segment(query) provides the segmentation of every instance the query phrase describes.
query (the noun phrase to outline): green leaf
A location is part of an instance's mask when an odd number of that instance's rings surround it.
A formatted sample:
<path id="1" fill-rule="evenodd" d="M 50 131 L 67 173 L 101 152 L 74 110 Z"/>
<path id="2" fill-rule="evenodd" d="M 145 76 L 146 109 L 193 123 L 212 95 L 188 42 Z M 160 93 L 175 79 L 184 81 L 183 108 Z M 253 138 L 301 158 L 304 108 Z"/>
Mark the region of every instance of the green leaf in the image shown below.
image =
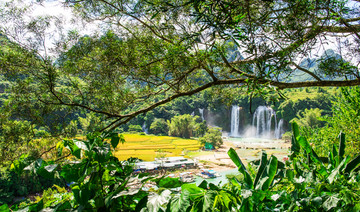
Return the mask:
<path id="1" fill-rule="evenodd" d="M 345 168 L 344 173 L 347 173 L 348 174 L 360 164 L 360 155 L 359 155 L 356 157 L 347 164 Z"/>
<path id="2" fill-rule="evenodd" d="M 45 170 L 49 172 L 53 172 L 55 170 L 58 165 L 59 164 L 50 164 L 52 165 L 48 165 L 44 167 Z"/>
<path id="3" fill-rule="evenodd" d="M 76 145 L 75 144 L 73 140 L 68 140 L 66 139 L 62 142 L 64 142 L 64 146 L 70 150 L 71 154 L 78 158 L 79 160 L 81 157 L 81 149 Z"/>
<path id="4" fill-rule="evenodd" d="M 217 195 L 217 192 L 212 190 L 207 190 L 205 194 L 200 198 L 202 199 L 197 199 L 197 201 L 194 205 L 193 207 L 193 211 L 209 212 L 214 211 L 214 202 Z"/>
<path id="5" fill-rule="evenodd" d="M 142 198 L 138 203 L 135 208 L 135 211 L 140 211 L 144 208 L 146 207 L 148 200 L 148 196 L 146 196 Z"/>
<path id="6" fill-rule="evenodd" d="M 307 154 L 311 154 L 312 153 L 312 149 L 310 145 L 306 139 L 305 137 L 301 136 L 300 135 L 297 139 L 301 147 L 305 149 L 303 150 L 305 150 Z"/>
<path id="7" fill-rule="evenodd" d="M 255 178 L 254 183 L 254 187 L 256 187 L 256 184 L 257 186 L 259 180 L 265 169 L 267 162 L 267 155 L 265 151 L 262 151 L 262 154 L 260 164 Z"/>
<path id="8" fill-rule="evenodd" d="M 188 211 L 188 210 L 191 205 L 191 203 L 195 201 L 195 199 L 199 198 L 204 193 L 205 189 L 200 188 L 195 185 L 197 184 L 183 184 L 182 187 L 180 196 L 177 195 L 172 198 L 168 204 L 167 209 L 167 211 L 174 212 L 184 212 Z"/>
<path id="9" fill-rule="evenodd" d="M 338 161 L 342 161 L 343 159 L 343 158 L 345 151 L 345 134 L 341 132 L 340 133 L 338 137 L 339 137 L 339 154 L 338 152 L 339 158 L 340 160 Z"/>
<path id="10" fill-rule="evenodd" d="M 293 135 L 296 139 L 299 135 L 300 137 L 300 133 L 298 124 L 294 121 L 291 123 L 293 134 Z"/>
<path id="11" fill-rule="evenodd" d="M 328 180 L 330 184 L 334 182 L 337 177 L 339 177 L 340 173 L 340 169 L 341 171 L 342 169 L 346 163 L 349 159 L 347 156 L 346 158 L 344 158 L 338 166 L 333 170 L 332 171 L 328 177 Z"/>
<path id="12" fill-rule="evenodd" d="M 0 206 L 0 211 L 3 212 L 10 212 L 10 210 L 7 204 L 4 204 Z"/>
<path id="13" fill-rule="evenodd" d="M 252 179 L 250 175 L 246 169 L 244 165 L 236 152 L 233 148 L 230 148 L 229 152 L 228 150 L 228 154 L 229 156 L 238 168 L 238 169 L 244 176 L 244 180 L 248 187 L 249 188 L 253 188 L 253 184 Z"/>
<path id="14" fill-rule="evenodd" d="M 268 190 L 272 183 L 276 174 L 277 170 L 277 166 L 278 162 L 276 157 L 272 155 L 267 165 L 266 170 L 261 177 L 259 185 L 255 189 Z"/>
<path id="15" fill-rule="evenodd" d="M 40 200 L 40 201 L 35 204 L 29 206 L 29 211 L 41 211 L 44 207 L 43 199 Z"/>
<path id="16" fill-rule="evenodd" d="M 173 178 L 167 177 L 162 179 L 161 179 L 158 184 L 159 187 L 168 188 L 173 188 L 180 187 L 183 183 L 178 179 L 180 178 Z"/>
<path id="17" fill-rule="evenodd" d="M 326 211 L 330 211 L 331 209 L 336 208 L 338 204 L 340 201 L 340 199 L 335 196 L 330 196 L 322 205 L 323 207 Z"/>
<path id="18" fill-rule="evenodd" d="M 148 199 L 147 206 L 148 211 L 160 211 L 161 208 L 162 210 L 162 205 L 164 205 L 168 202 L 171 197 L 171 191 L 169 190 L 165 190 L 160 193 L 162 194 L 156 194 L 152 195 L 152 197 Z"/>
<path id="19" fill-rule="evenodd" d="M 291 124 L 293 133 L 293 135 L 291 139 L 291 150 L 293 153 L 291 158 L 292 158 L 298 154 L 300 150 L 300 146 L 298 142 L 297 138 L 299 135 L 299 128 L 296 122 L 293 121 Z"/>
<path id="20" fill-rule="evenodd" d="M 200 195 L 204 192 L 204 189 L 197 187 L 196 184 L 183 184 L 181 187 L 182 192 L 182 196 L 184 193 L 184 197 L 186 197 L 190 200 L 193 201 Z"/>
<path id="21" fill-rule="evenodd" d="M 203 180 L 198 187 L 204 189 L 208 189 L 208 185 L 206 184 L 208 184 L 206 180 Z"/>
<path id="22" fill-rule="evenodd" d="M 63 203 L 60 203 L 57 205 L 56 206 L 54 209 L 54 211 L 71 211 L 72 207 L 70 202 L 68 201 L 67 201 Z"/>
<path id="23" fill-rule="evenodd" d="M 119 143 L 120 139 L 119 135 L 117 133 L 113 133 L 111 136 L 111 144 L 114 149 L 116 148 Z"/>

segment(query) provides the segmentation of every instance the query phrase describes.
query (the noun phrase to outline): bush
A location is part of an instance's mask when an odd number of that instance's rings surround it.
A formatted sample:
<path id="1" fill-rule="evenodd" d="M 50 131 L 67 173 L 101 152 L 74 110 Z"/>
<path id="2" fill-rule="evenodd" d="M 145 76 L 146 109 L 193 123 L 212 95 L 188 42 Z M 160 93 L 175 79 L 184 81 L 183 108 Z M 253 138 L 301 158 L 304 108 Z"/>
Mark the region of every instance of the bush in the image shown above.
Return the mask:
<path id="1" fill-rule="evenodd" d="M 169 131 L 169 135 L 184 138 L 189 138 L 193 136 L 193 132 L 195 128 L 195 125 L 197 117 L 196 115 L 195 117 L 189 114 L 185 114 L 183 115 L 176 116 L 171 119 L 171 121 L 168 121 Z"/>
<path id="2" fill-rule="evenodd" d="M 129 127 L 128 131 L 131 132 L 142 132 L 143 131 L 140 125 L 129 125 Z"/>
<path id="3" fill-rule="evenodd" d="M 157 135 L 167 135 L 168 133 L 168 125 L 166 121 L 164 119 L 160 118 L 157 118 L 151 123 L 150 128 L 150 133 Z"/>
<path id="4" fill-rule="evenodd" d="M 198 139 L 202 145 L 205 145 L 205 143 L 209 143 L 213 145 L 215 148 L 219 148 L 223 143 L 222 136 L 221 138 L 222 134 L 220 128 L 209 128 L 208 132 L 202 137 Z"/>

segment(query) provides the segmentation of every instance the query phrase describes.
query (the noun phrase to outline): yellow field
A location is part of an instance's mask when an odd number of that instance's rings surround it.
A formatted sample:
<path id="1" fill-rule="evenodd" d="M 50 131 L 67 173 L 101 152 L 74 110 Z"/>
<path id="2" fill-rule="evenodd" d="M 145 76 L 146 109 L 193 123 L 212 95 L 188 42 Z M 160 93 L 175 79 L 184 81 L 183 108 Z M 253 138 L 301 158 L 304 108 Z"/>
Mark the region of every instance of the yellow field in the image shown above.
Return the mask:
<path id="1" fill-rule="evenodd" d="M 141 159 L 145 161 L 152 161 L 159 155 L 158 150 L 161 149 L 166 157 L 179 156 L 183 155 L 183 150 L 197 150 L 201 147 L 200 143 L 196 140 L 192 139 L 183 139 L 175 137 L 163 136 L 140 135 L 138 134 L 123 134 L 125 139 L 125 143 L 123 144 L 120 143 L 116 149 L 114 155 L 120 159 L 118 160 L 125 160 L 131 157 L 136 157 Z"/>

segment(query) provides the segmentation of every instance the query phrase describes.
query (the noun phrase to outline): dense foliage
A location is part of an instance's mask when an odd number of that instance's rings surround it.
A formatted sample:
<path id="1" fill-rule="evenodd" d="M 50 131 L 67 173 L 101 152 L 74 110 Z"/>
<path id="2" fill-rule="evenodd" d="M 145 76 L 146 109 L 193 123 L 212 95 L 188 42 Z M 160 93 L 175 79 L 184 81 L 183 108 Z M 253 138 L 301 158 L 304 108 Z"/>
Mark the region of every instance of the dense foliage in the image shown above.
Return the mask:
<path id="1" fill-rule="evenodd" d="M 31 203 L 14 204 L 11 208 L 37 211 L 46 208 L 59 211 L 69 210 L 128 211 L 254 211 L 275 210 L 304 211 L 359 210 L 359 156 L 355 156 L 359 151 L 359 87 L 341 89 L 341 96 L 336 96 L 336 90 L 309 87 L 360 86 L 359 61 L 360 17 L 358 0 L 297 0 L 293 1 L 231 0 L 160 0 L 156 1 L 128 0 L 64 0 L 64 4 L 74 15 L 70 27 L 62 17 L 50 15 L 36 16 L 32 11 L 46 0 L 30 3 L 7 1 L 0 3 L 0 165 L 6 167 L 12 164 L 11 169 L 1 170 L 1 203 L 9 203 L 13 196 L 41 191 L 55 183 L 59 185 L 44 191 L 43 198 Z M 224 187 L 205 182 L 198 185 L 180 183 L 178 179 L 163 178 L 157 179 L 143 175 L 132 176 L 131 160 L 122 163 L 110 152 L 122 140 L 117 133 L 103 134 L 94 132 L 145 131 L 148 127 L 154 133 L 186 137 L 197 136 L 217 146 L 221 143 L 220 132 L 207 128 L 202 116 L 212 117 L 208 124 L 219 126 L 225 130 L 229 128 L 229 107 L 232 103 L 238 105 L 252 114 L 254 105 L 271 105 L 288 124 L 294 117 L 302 126 L 301 131 L 309 141 L 300 135 L 297 125 L 293 123 L 292 154 L 284 163 L 272 156 L 268 159 L 264 152 L 255 171 L 245 168 L 235 151 L 231 148 L 229 155 L 239 169 L 243 179 L 233 178 Z M 157 184 L 159 190 L 147 192 L 141 189 L 144 182 L 150 180 Z M 132 191 L 127 185 L 136 178 L 141 187 Z M 88 134 L 87 140 L 67 139 L 79 135 Z M 305 87 L 305 90 L 282 91 L 282 89 Z M 298 97 L 283 99 L 292 92 Z M 84 31 L 75 24 L 88 25 Z M 339 146 L 335 137 L 341 130 Z M 181 186 L 181 192 L 169 190 Z M 8 210 L 8 206 L 3 204 L 0 210 Z M 61 189 L 65 182 L 73 184 Z M 315 119 L 318 115 L 328 115 L 324 118 Z M 51 135 L 64 141 L 59 143 Z M 216 115 L 221 116 L 221 120 L 216 120 Z M 64 147 L 69 150 L 62 154 Z M 345 146 L 345 133 L 348 141 Z"/>
<path id="2" fill-rule="evenodd" d="M 59 151 L 64 147 L 68 148 L 73 156 L 77 158 L 78 162 L 72 162 L 60 166 L 52 162 L 46 162 L 40 159 L 26 164 L 21 159 L 15 162 L 12 169 L 17 172 L 23 172 L 27 170 L 42 176 L 60 178 L 72 183 L 70 186 L 73 198 L 69 198 L 69 194 L 53 192 L 43 193 L 50 194 L 37 202 L 25 205 L 27 211 L 38 211 L 45 207 L 57 211 L 72 209 L 83 210 L 120 211 L 210 211 L 262 211 L 266 210 L 295 211 L 332 211 L 340 209 L 347 211 L 358 211 L 360 207 L 360 199 L 358 193 L 360 189 L 360 179 L 358 174 L 360 169 L 360 155 L 353 158 L 345 155 L 346 142 L 344 133 L 339 134 L 339 144 L 330 151 L 328 157 L 319 157 L 309 144 L 306 138 L 300 135 L 298 125 L 293 123 L 292 151 L 291 155 L 283 161 L 279 160 L 274 156 L 268 157 L 266 153 L 262 152 L 261 159 L 253 164 L 256 168 L 250 167 L 253 171 L 245 167 L 234 149 L 230 149 L 228 153 L 241 174 L 242 178 L 232 177 L 225 186 L 216 185 L 203 181 L 198 187 L 194 184 L 183 184 L 176 178 L 154 178 L 142 174 L 132 176 L 131 160 L 124 162 L 118 161 L 111 153 L 111 147 L 115 147 L 123 139 L 116 134 L 106 136 L 98 134 L 88 134 L 87 141 L 73 140 L 65 140 L 59 144 Z M 147 192 L 141 189 L 144 182 L 152 179 L 160 189 Z M 128 185 L 135 179 L 140 186 L 135 188 Z M 168 190 L 176 187 L 181 187 L 181 192 Z M 17 205 L 12 207 L 17 210 Z"/>

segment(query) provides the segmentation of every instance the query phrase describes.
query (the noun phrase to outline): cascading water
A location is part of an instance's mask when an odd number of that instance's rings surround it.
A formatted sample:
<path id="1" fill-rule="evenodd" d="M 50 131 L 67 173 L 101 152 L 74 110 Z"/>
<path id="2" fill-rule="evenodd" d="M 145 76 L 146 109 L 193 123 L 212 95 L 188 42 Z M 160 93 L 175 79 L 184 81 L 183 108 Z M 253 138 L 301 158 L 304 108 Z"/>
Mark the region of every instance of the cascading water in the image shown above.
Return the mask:
<path id="1" fill-rule="evenodd" d="M 143 133 L 144 131 L 147 135 L 148 133 L 148 131 L 145 121 L 142 126 Z"/>
<path id="2" fill-rule="evenodd" d="M 205 120 L 204 115 L 204 109 L 200 108 L 199 107 L 199 112 L 201 115 L 202 121 L 204 121 Z"/>
<path id="3" fill-rule="evenodd" d="M 277 139 L 281 139 L 283 132 L 283 119 L 280 119 L 279 124 L 278 122 L 278 126 L 275 131 L 275 138 Z"/>
<path id="4" fill-rule="evenodd" d="M 277 121 L 276 114 L 274 110 L 272 108 L 264 106 L 259 106 L 256 110 L 253 116 L 253 127 L 256 128 L 256 132 L 255 136 L 258 137 L 264 137 L 262 136 L 269 137 L 273 137 L 272 134 L 272 129 L 274 129 L 275 133 L 275 138 L 279 137 L 281 135 L 276 135 L 277 132 L 279 131 Z M 271 124 L 274 123 L 274 125 Z"/>
<path id="5" fill-rule="evenodd" d="M 239 130 L 240 114 L 240 109 L 242 109 L 238 106 L 234 105 L 232 106 L 231 117 L 231 130 L 230 135 L 233 137 L 240 137 Z"/>

